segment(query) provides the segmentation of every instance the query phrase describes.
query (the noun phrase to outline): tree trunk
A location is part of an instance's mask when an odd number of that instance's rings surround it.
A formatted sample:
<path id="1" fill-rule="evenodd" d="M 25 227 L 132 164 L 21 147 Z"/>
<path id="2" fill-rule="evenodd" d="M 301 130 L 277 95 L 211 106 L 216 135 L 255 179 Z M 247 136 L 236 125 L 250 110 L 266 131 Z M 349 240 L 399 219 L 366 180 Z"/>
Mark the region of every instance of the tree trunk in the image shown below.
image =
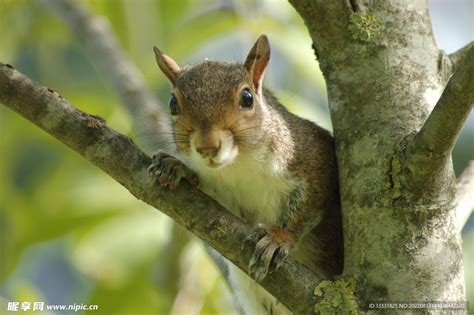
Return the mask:
<path id="1" fill-rule="evenodd" d="M 474 162 L 456 183 L 450 153 L 474 100 L 474 45 L 469 45 L 449 57 L 438 49 L 434 43 L 426 1 L 289 0 L 308 25 L 316 55 L 327 82 L 329 103 L 336 141 L 343 215 L 345 250 L 344 277 L 356 279 L 356 298 L 361 309 L 384 307 L 375 303 L 406 302 L 465 301 L 464 279 L 460 241 L 460 232 L 474 205 Z M 173 192 L 154 186 L 145 172 L 150 160 L 132 141 L 107 127 L 103 120 L 79 111 L 51 89 L 38 85 L 8 65 L 0 64 L 0 101 L 81 154 L 114 178 L 138 198 L 161 210 L 202 239 L 245 271 L 252 253 L 252 245 L 240 246 L 251 229 L 207 196 L 184 185 Z M 321 280 L 290 257 L 278 271 L 268 276 L 261 284 L 296 314 L 311 314 L 317 301 L 313 291 Z M 150 100 L 135 79 L 134 70 L 126 73 L 111 72 L 109 77 L 120 89 L 131 84 L 136 92 L 131 96 Z M 95 36 L 112 36 L 110 32 L 101 32 L 85 27 L 92 42 L 103 42 Z M 68 12 L 78 11 L 83 18 L 75 22 L 91 24 L 84 10 L 75 10 L 72 6 Z M 113 59 L 123 65 L 125 56 L 117 53 Z M 107 55 L 107 49 L 104 45 L 97 53 Z M 70 2 L 55 1 L 66 5 Z"/>
<path id="2" fill-rule="evenodd" d="M 426 1 L 309 1 L 289 0 L 303 18 L 309 30 L 315 51 L 328 86 L 328 98 L 336 141 L 343 214 L 345 259 L 344 276 L 357 278 L 357 296 L 361 309 L 375 302 L 465 301 L 464 273 L 459 229 L 453 224 L 456 216 L 455 178 L 450 155 L 456 137 L 473 103 L 472 90 L 472 49 L 467 49 L 471 57 L 460 68 L 470 68 L 452 78 L 435 111 L 427 120 L 442 92 L 454 62 L 435 46 Z M 468 98 L 462 99 L 462 94 L 469 94 Z"/>

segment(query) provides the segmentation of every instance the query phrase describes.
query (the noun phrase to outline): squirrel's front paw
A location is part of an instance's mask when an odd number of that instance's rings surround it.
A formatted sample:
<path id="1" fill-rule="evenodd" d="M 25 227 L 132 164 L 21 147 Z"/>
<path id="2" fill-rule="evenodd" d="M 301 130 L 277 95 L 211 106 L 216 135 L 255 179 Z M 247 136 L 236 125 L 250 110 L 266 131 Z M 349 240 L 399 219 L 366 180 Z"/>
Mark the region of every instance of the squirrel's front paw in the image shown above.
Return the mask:
<path id="1" fill-rule="evenodd" d="M 159 152 L 154 154 L 152 158 L 152 164 L 148 168 L 148 172 L 150 176 L 154 181 L 159 183 L 162 187 L 168 187 L 173 190 L 177 188 L 182 178 L 186 179 L 192 186 L 196 186 L 199 184 L 199 180 L 196 174 L 180 161 L 174 157 L 163 152 Z"/>
<path id="2" fill-rule="evenodd" d="M 292 235 L 283 229 L 267 229 L 264 225 L 260 224 L 246 240 L 256 242 L 255 250 L 249 264 L 249 273 L 254 275 L 256 280 L 259 281 L 263 280 L 268 273 L 279 268 L 289 254 L 289 251 L 293 243 Z"/>

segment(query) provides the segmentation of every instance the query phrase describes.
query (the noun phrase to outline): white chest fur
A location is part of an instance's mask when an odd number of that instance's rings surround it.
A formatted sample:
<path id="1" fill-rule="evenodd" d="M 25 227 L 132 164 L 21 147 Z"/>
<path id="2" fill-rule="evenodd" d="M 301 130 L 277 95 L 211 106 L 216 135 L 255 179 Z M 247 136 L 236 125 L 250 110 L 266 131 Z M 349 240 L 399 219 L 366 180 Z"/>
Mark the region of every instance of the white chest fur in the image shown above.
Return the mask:
<path id="1" fill-rule="evenodd" d="M 200 187 L 204 192 L 212 197 L 229 210 L 250 223 L 263 223 L 270 226 L 274 226 L 282 210 L 287 204 L 288 197 L 295 185 L 294 181 L 282 175 L 276 161 L 261 159 L 255 159 L 256 154 L 252 154 L 253 158 L 241 155 L 230 165 L 217 169 L 212 169 L 192 160 L 187 160 L 186 164 L 197 173 L 200 179 Z"/>
<path id="2" fill-rule="evenodd" d="M 204 165 L 201 160 L 183 157 L 183 159 L 187 165 L 198 174 L 200 181 L 200 188 L 229 210 L 251 224 L 262 223 L 270 227 L 275 226 L 282 211 L 288 202 L 288 198 L 296 185 L 295 181 L 283 175 L 282 168 L 277 161 L 267 157 L 262 148 L 262 152 L 254 152 L 248 155 L 241 154 L 229 165 L 222 168 L 212 169 Z M 280 303 L 264 289 L 242 271 L 226 260 L 228 264 L 229 272 L 229 280 L 236 298 L 244 314 L 267 314 L 270 309 L 273 314 L 288 315 L 293 314 Z"/>

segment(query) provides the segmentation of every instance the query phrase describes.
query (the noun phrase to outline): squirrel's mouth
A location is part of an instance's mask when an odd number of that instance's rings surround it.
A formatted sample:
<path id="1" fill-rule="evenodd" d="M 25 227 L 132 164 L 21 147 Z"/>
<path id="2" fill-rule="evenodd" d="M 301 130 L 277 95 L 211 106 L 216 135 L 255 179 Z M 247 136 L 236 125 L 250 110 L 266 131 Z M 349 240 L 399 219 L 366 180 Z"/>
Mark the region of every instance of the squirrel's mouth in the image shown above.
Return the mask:
<path id="1" fill-rule="evenodd" d="M 217 169 L 221 169 L 226 167 L 231 164 L 233 164 L 235 160 L 234 156 L 229 156 L 226 158 L 222 158 L 222 156 L 214 158 L 208 158 L 205 162 L 205 164 L 208 168 L 216 170 Z"/>
<path id="2" fill-rule="evenodd" d="M 224 163 L 217 163 L 211 160 L 210 159 L 207 165 L 210 169 L 211 168 L 215 169 L 220 167 L 224 165 Z"/>

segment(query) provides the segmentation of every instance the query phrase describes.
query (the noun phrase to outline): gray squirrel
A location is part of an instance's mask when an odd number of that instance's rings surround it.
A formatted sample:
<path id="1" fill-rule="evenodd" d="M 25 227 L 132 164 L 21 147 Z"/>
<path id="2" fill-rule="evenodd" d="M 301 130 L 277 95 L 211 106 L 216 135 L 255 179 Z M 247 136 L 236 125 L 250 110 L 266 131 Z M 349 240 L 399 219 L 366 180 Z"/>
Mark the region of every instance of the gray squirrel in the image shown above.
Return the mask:
<path id="1" fill-rule="evenodd" d="M 270 57 L 270 46 L 267 36 L 262 35 L 257 40 L 243 64 L 214 61 L 206 61 L 197 65 L 181 69 L 175 61 L 155 47 L 154 52 L 159 67 L 173 85 L 173 91 L 169 102 L 172 131 L 169 137 L 177 145 L 177 158 L 161 151 L 153 156 L 153 162 L 148 171 L 153 180 L 163 186 L 175 189 L 183 178 L 197 187 L 256 229 L 248 238 L 256 242 L 255 250 L 249 265 L 249 271 L 259 282 L 270 272 L 278 268 L 289 254 L 322 278 L 329 279 L 342 272 L 343 257 L 342 227 L 339 201 L 337 171 L 334 142 L 330 133 L 313 123 L 287 111 L 263 84 L 263 79 Z M 245 314 L 289 314 L 289 310 L 240 269 L 228 262 L 229 268 L 229 281 L 238 303 Z"/>

